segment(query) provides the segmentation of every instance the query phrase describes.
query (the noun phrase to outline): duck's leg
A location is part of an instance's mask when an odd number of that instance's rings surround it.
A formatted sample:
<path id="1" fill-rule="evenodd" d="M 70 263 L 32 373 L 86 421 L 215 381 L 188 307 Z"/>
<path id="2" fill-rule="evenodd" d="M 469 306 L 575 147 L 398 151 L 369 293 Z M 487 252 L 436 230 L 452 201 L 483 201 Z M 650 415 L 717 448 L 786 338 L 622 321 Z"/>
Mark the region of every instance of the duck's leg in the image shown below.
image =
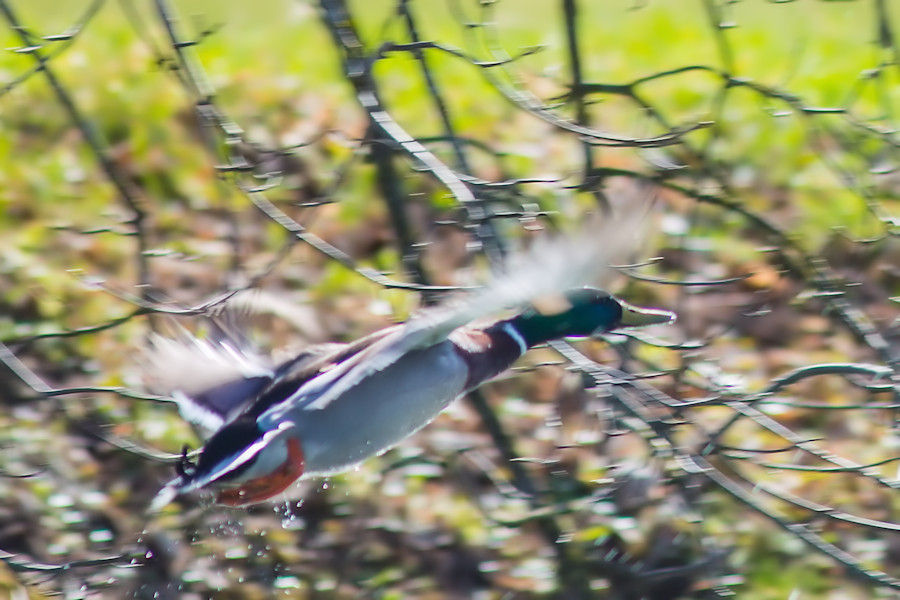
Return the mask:
<path id="1" fill-rule="evenodd" d="M 298 439 L 292 438 L 287 441 L 288 456 L 286 460 L 278 469 L 267 475 L 250 480 L 239 487 L 221 491 L 217 497 L 217 502 L 223 504 L 231 506 L 239 506 L 261 502 L 270 498 L 286 489 L 303 474 L 304 466 L 304 456 Z"/>

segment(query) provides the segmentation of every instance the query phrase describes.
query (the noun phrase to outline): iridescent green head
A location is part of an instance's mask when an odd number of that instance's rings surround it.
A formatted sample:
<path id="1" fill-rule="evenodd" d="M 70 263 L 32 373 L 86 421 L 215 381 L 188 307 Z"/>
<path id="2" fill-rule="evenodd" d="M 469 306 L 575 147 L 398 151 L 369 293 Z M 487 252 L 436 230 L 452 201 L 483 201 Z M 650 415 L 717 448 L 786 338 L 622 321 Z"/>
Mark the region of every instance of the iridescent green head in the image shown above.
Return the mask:
<path id="1" fill-rule="evenodd" d="M 588 287 L 569 291 L 550 301 L 541 303 L 544 307 L 530 308 L 509 322 L 521 334 L 529 347 L 555 339 L 566 337 L 586 337 L 601 334 L 615 329 L 637 327 L 648 325 L 669 323 L 675 320 L 675 314 L 666 310 L 634 307 L 598 289 Z"/>

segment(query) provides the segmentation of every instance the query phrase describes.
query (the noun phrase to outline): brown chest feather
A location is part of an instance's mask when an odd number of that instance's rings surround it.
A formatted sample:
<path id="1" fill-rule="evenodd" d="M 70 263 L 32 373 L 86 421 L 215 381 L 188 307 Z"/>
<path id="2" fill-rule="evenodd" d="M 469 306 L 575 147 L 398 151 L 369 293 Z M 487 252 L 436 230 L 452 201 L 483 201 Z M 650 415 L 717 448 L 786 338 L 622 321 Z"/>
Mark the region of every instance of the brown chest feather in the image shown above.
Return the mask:
<path id="1" fill-rule="evenodd" d="M 485 381 L 494 377 L 509 368 L 523 353 L 520 345 L 504 328 L 501 322 L 485 329 L 461 328 L 455 331 L 449 336 L 449 340 L 454 344 L 456 352 L 462 357 L 468 367 L 468 376 L 466 382 L 466 389 L 473 389 Z"/>

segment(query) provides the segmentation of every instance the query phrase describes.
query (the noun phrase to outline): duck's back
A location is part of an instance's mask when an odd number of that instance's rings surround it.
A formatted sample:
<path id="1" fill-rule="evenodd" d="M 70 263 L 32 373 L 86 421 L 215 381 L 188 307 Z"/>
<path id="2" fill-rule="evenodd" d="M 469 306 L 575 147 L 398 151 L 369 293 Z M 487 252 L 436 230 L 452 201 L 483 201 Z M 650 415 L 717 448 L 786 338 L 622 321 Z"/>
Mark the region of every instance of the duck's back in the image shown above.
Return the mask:
<path id="1" fill-rule="evenodd" d="M 427 348 L 411 351 L 383 370 L 372 374 L 324 406 L 300 409 L 302 414 L 291 415 L 303 444 L 307 474 L 321 474 L 340 471 L 370 456 L 384 451 L 427 424 L 451 402 L 465 390 L 468 372 L 467 365 L 451 342 L 445 341 Z"/>

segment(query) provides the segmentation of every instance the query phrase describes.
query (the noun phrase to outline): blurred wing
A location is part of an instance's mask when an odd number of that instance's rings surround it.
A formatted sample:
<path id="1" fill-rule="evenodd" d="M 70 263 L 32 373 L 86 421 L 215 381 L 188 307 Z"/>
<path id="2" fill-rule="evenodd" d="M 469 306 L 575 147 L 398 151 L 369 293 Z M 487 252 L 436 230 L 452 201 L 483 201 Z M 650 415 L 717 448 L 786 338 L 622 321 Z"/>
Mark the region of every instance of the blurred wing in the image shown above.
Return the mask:
<path id="1" fill-rule="evenodd" d="M 242 412 L 253 400 L 272 380 L 268 377 L 253 377 L 255 378 L 235 380 L 191 396 L 179 390 L 174 391 L 171 395 L 176 404 L 183 419 L 210 434 L 216 431 L 226 424 L 234 415 Z"/>
<path id="2" fill-rule="evenodd" d="M 229 416 L 239 412 L 270 383 L 275 375 L 275 370 L 267 359 L 239 348 L 228 340 L 213 341 L 200 339 L 184 334 L 177 340 L 155 335 L 151 338 L 151 347 L 146 353 L 148 378 L 155 389 L 170 395 L 177 404 L 183 419 L 208 431 L 216 431 L 228 420 Z"/>
<path id="3" fill-rule="evenodd" d="M 412 318 L 394 334 L 386 337 L 342 364 L 340 368 L 316 378 L 281 405 L 275 406 L 264 418 L 276 422 L 291 410 L 302 408 L 315 410 L 323 408 L 374 373 L 384 370 L 410 351 L 431 346 L 441 342 L 454 330 L 475 320 L 522 308 L 545 297 L 556 296 L 568 290 L 589 285 L 607 287 L 615 273 L 610 265 L 624 260 L 634 251 L 640 238 L 641 222 L 646 216 L 645 212 L 636 211 L 633 215 L 612 219 L 605 223 L 593 223 L 577 234 L 566 237 L 537 239 L 526 251 L 517 253 L 508 258 L 502 270 L 489 285 L 474 292 L 453 298 L 443 305 L 423 311 Z"/>
<path id="4" fill-rule="evenodd" d="M 177 340 L 156 336 L 152 337 L 152 348 L 147 352 L 148 374 L 154 388 L 168 394 L 177 405 L 183 418 L 208 433 L 215 432 L 238 415 L 253 409 L 256 403 L 262 402 L 259 412 L 290 395 L 308 379 L 348 353 L 350 346 L 342 344 L 326 344 L 311 346 L 295 356 L 275 366 L 267 359 L 242 348 L 230 341 L 214 341 L 198 339 L 185 333 Z"/>

